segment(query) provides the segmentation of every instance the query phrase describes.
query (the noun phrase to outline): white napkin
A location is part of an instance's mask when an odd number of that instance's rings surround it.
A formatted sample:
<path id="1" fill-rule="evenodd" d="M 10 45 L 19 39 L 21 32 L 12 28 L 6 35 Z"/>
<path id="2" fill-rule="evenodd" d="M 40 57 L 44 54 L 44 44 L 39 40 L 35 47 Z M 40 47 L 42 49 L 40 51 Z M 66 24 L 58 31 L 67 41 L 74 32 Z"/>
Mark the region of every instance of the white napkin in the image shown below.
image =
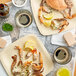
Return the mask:
<path id="1" fill-rule="evenodd" d="M 3 38 L 5 40 L 6 40 L 7 43 L 5 47 L 9 45 L 11 42 L 12 44 L 11 37 L 9 35 L 8 36 L 0 37 Z M 3 67 L 0 62 L 0 76 L 2 75 L 3 76 L 7 76 L 4 69 L 3 68 Z M 1 52 L 3 50 L 1 49 L 0 49 Z"/>
<path id="2" fill-rule="evenodd" d="M 66 32 L 63 32 L 56 35 L 53 35 L 51 39 L 51 43 L 56 45 L 63 46 L 68 46 L 63 38 L 63 36 Z M 69 31 L 66 31 L 68 32 L 72 32 L 70 33 L 75 34 L 75 28 Z"/>

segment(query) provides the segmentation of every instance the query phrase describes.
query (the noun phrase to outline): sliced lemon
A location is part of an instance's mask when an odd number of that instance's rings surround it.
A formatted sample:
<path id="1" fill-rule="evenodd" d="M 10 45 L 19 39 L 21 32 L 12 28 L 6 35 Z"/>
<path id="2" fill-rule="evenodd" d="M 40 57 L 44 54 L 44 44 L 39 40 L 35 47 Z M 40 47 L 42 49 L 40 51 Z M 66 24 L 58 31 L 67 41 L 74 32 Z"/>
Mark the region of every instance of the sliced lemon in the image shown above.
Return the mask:
<path id="1" fill-rule="evenodd" d="M 33 48 L 29 47 L 24 48 L 25 50 L 23 51 L 32 51 Z"/>
<path id="2" fill-rule="evenodd" d="M 43 17 L 48 20 L 52 19 L 54 15 L 54 13 L 49 13 L 51 14 L 44 14 Z"/>
<path id="3" fill-rule="evenodd" d="M 66 68 L 62 68 L 64 67 L 60 68 L 57 72 L 57 76 L 72 76 L 70 74 L 70 70 Z"/>
<path id="4" fill-rule="evenodd" d="M 35 42 L 31 40 L 29 40 L 25 42 L 24 47 L 24 48 L 28 49 L 29 48 L 33 50 L 35 46 Z"/>
<path id="5" fill-rule="evenodd" d="M 51 25 L 51 21 L 46 20 L 45 19 L 43 24 L 47 27 L 50 27 Z"/>

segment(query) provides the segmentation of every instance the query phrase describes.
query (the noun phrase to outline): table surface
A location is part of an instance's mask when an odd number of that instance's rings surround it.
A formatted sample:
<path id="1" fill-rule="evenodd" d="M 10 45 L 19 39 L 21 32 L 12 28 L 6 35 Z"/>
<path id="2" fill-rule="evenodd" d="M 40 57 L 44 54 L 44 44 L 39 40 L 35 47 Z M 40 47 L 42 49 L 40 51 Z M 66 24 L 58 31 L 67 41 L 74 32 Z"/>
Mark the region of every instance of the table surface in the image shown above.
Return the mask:
<path id="1" fill-rule="evenodd" d="M 38 30 L 36 26 L 35 20 L 33 19 L 33 21 L 32 24 L 29 27 L 26 28 L 20 28 L 20 34 L 19 37 L 25 36 L 23 36 L 29 34 L 29 33 L 33 33 L 38 36 L 39 38 L 43 43 L 45 47 L 48 50 L 49 53 L 54 53 L 54 50 L 58 47 L 60 46 L 57 46 L 57 45 L 53 45 L 51 44 L 51 36 L 42 36 Z M 13 4 L 11 4 L 11 9 L 12 9 L 10 12 L 10 18 L 12 19 L 10 21 L 13 25 L 15 25 L 14 16 L 16 12 L 20 9 L 22 9 L 22 8 L 17 8 L 17 7 L 15 7 Z M 6 72 L 4 70 L 1 64 L 0 64 L 0 76 L 7 76 Z M 28 10 L 31 11 L 32 14 L 32 11 L 30 6 L 30 0 L 27 0 L 27 2 L 26 4 L 25 7 L 23 7 L 23 9 L 26 9 Z M 5 36 L 5 35 L 8 35 L 1 32 L 1 30 L 0 30 L 0 36 Z M 52 72 L 48 74 L 47 76 L 52 76 Z M 75 49 L 75 47 L 74 48 L 70 48 L 72 50 Z M 2 23 L 2 20 L 0 20 L 0 23 Z M 10 19 L 6 19 L 6 21 Z M 4 22 L 5 20 L 3 20 Z M 12 11 L 13 10 L 13 12 Z M 9 21 L 8 22 L 9 22 Z M 1 25 L 1 24 L 0 24 Z"/>

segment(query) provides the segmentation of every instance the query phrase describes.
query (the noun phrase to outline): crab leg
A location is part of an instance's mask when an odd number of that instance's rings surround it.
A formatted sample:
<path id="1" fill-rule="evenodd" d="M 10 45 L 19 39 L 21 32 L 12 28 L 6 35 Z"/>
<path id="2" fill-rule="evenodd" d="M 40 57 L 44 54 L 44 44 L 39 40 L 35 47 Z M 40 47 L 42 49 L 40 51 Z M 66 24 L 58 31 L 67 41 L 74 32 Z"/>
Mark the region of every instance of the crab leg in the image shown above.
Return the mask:
<path id="1" fill-rule="evenodd" d="M 22 73 L 18 72 L 14 72 L 13 75 L 14 76 L 20 75 Z"/>
<path id="2" fill-rule="evenodd" d="M 59 33 L 63 31 L 64 30 L 66 26 L 68 26 L 69 23 L 68 22 L 65 18 L 60 18 L 56 19 L 53 19 L 61 22 L 61 25 L 57 28 L 60 30 Z"/>
<path id="3" fill-rule="evenodd" d="M 38 76 L 44 76 L 39 72 L 34 72 L 33 75 Z"/>
<path id="4" fill-rule="evenodd" d="M 26 60 L 27 59 L 31 56 L 33 55 L 33 61 L 37 60 L 37 50 L 35 49 L 28 51 L 26 55 L 25 56 Z"/>
<path id="5" fill-rule="evenodd" d="M 58 18 L 53 20 L 62 21 L 67 20 L 64 18 Z"/>
<path id="6" fill-rule="evenodd" d="M 43 6 L 42 8 L 42 5 L 39 9 L 38 13 L 38 17 L 41 23 L 43 23 L 44 22 L 41 16 Z"/>
<path id="7" fill-rule="evenodd" d="M 38 11 L 38 17 L 41 23 L 44 23 L 44 20 L 42 18 L 42 13 L 41 15 L 42 11 L 46 13 L 50 13 L 46 11 L 44 7 L 45 6 L 40 6 L 39 10 Z"/>
<path id="8" fill-rule="evenodd" d="M 71 15 L 71 8 L 70 7 L 68 12 L 70 17 Z"/>
<path id="9" fill-rule="evenodd" d="M 68 26 L 69 23 L 68 23 L 66 19 L 65 21 L 63 21 L 61 25 L 58 27 L 61 28 L 59 32 L 59 33 L 63 31 L 64 30 L 66 26 Z"/>
<path id="10" fill-rule="evenodd" d="M 39 65 L 35 64 L 32 65 L 33 70 L 38 71 L 42 69 L 43 67 L 43 62 L 42 55 L 39 51 Z"/>
<path id="11" fill-rule="evenodd" d="M 33 49 L 32 51 L 33 57 L 33 61 L 37 60 L 37 49 Z"/>
<path id="12" fill-rule="evenodd" d="M 24 63 L 24 67 L 25 67 L 31 64 L 32 62 L 33 61 L 28 61 Z"/>
<path id="13" fill-rule="evenodd" d="M 43 5 L 46 1 L 47 0 L 42 0 L 40 6 L 44 6 Z"/>
<path id="14" fill-rule="evenodd" d="M 17 62 L 17 55 L 13 55 L 15 56 L 12 56 L 13 61 L 11 67 L 11 71 L 13 74 L 13 70 Z"/>
<path id="15" fill-rule="evenodd" d="M 44 68 L 38 71 L 34 71 L 33 74 L 33 75 L 38 76 L 43 76 L 42 72 L 44 71 Z"/>
<path id="16" fill-rule="evenodd" d="M 25 57 L 27 60 L 31 55 L 32 57 L 32 52 L 27 52 L 27 55 L 26 53 Z"/>
<path id="17" fill-rule="evenodd" d="M 67 19 L 72 19 L 76 17 L 76 13 L 71 15 L 71 8 L 69 8 L 69 12 L 67 13 L 68 12 L 64 11 L 63 17 Z M 64 15 L 65 13 L 65 17 Z"/>
<path id="18" fill-rule="evenodd" d="M 18 46 L 16 46 L 16 49 L 20 51 L 18 52 L 19 54 L 19 58 L 18 67 L 21 63 L 22 66 L 23 63 L 21 59 L 22 57 L 22 49 Z"/>
<path id="19" fill-rule="evenodd" d="M 76 13 L 72 15 L 72 18 L 75 18 L 76 17 Z"/>
<path id="20" fill-rule="evenodd" d="M 33 55 L 33 61 L 37 60 L 37 54 L 35 52 Z"/>

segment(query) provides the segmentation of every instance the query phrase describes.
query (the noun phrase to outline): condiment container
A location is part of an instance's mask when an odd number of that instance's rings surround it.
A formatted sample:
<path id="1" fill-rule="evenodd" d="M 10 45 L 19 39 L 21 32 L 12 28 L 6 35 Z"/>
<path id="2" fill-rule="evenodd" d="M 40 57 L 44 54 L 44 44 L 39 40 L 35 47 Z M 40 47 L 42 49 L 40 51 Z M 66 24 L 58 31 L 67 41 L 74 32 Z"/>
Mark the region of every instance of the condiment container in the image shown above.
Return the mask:
<path id="1" fill-rule="evenodd" d="M 69 63 L 72 58 L 72 54 L 70 50 L 66 47 L 60 47 L 56 49 L 54 53 L 54 59 L 57 63 L 61 64 L 65 64 Z"/>
<path id="2" fill-rule="evenodd" d="M 56 75 L 57 76 L 71 76 L 71 72 L 68 68 L 64 67 L 62 67 L 58 69 Z"/>
<path id="3" fill-rule="evenodd" d="M 3 26 L 7 23 L 11 24 L 13 28 L 14 28 L 12 24 L 6 20 L 4 20 L 1 24 L 1 33 L 6 36 L 7 34 L 8 36 L 11 32 L 12 31 L 14 30 L 9 31 L 10 29 L 7 25 L 4 27 Z M 8 27 L 9 30 L 5 31 L 4 32 L 3 28 L 7 29 Z"/>
<path id="4" fill-rule="evenodd" d="M 12 0 L 12 3 L 17 7 L 22 7 L 26 4 L 27 0 Z"/>
<path id="5" fill-rule="evenodd" d="M 16 25 L 20 27 L 25 27 L 29 26 L 32 22 L 32 15 L 28 10 L 22 9 L 18 11 L 15 16 Z"/>
<path id="6" fill-rule="evenodd" d="M 9 8 L 7 4 L 0 4 L 0 16 L 1 18 L 5 18 L 9 16 Z"/>

